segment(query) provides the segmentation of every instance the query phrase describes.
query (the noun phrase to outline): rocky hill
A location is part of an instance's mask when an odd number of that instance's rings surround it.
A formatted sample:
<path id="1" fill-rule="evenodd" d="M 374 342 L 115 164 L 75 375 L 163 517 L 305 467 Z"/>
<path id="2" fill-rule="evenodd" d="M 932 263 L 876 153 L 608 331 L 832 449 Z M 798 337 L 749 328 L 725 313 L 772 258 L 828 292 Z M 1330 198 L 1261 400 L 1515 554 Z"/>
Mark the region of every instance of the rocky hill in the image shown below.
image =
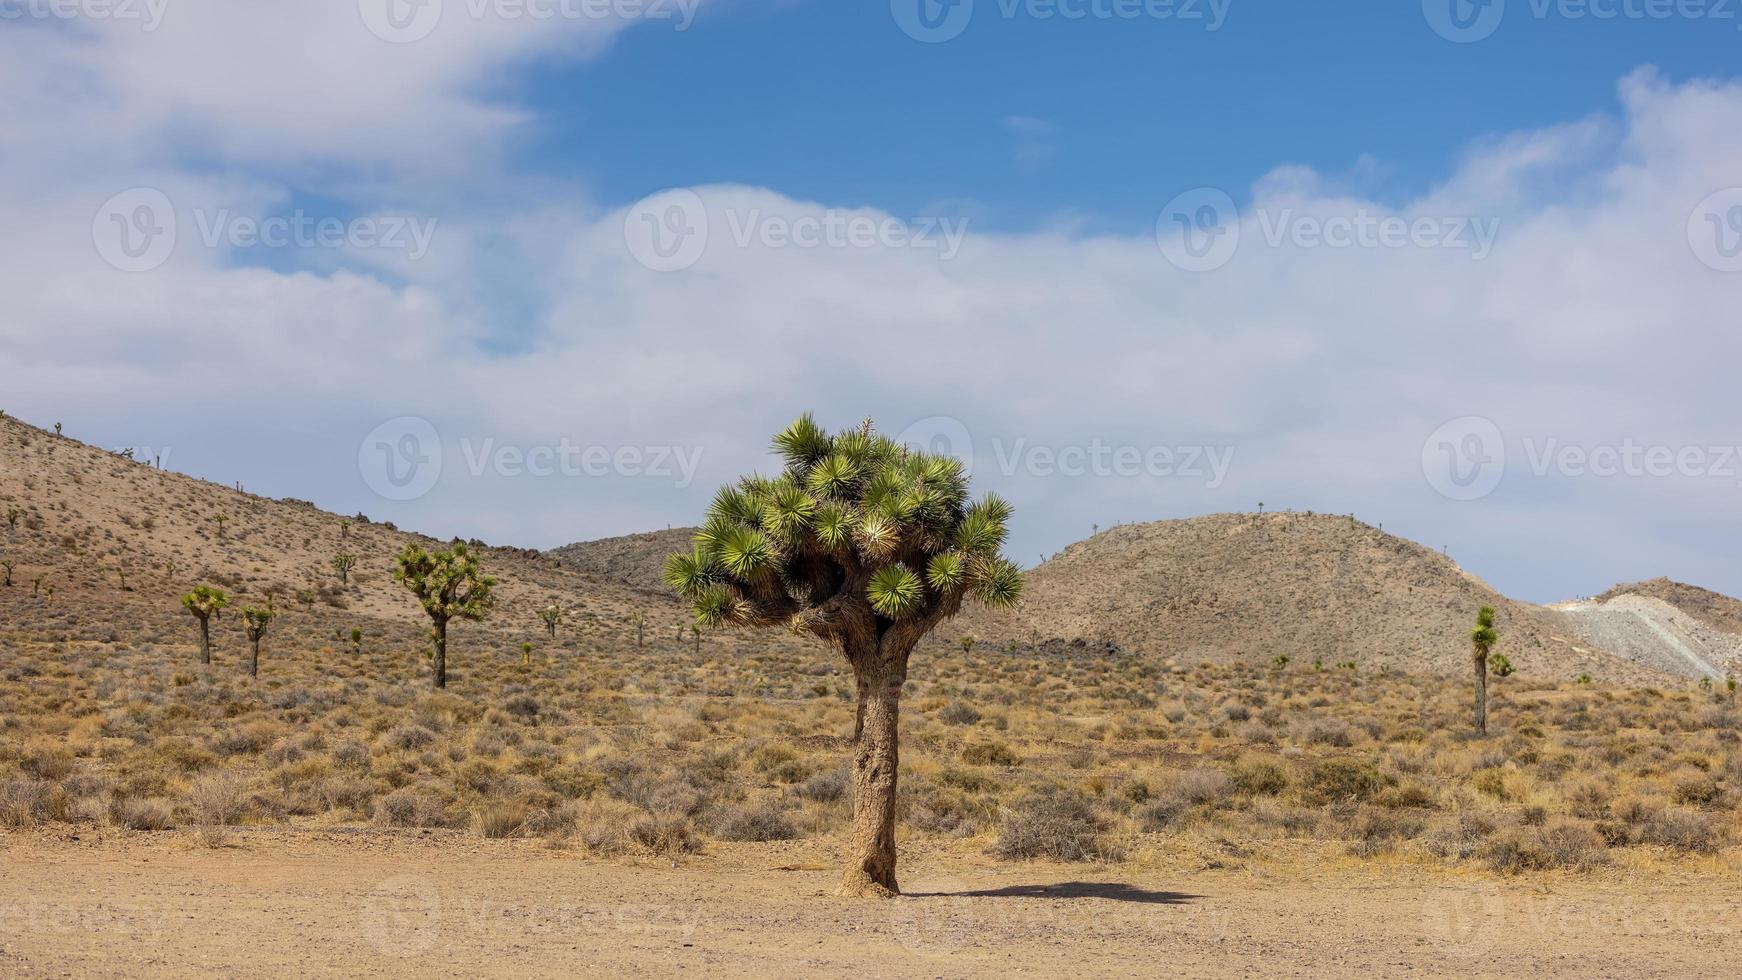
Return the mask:
<path id="1" fill-rule="evenodd" d="M 650 592 L 669 594 L 662 577 L 663 560 L 670 553 L 690 550 L 696 528 L 684 527 L 576 543 L 553 549 L 548 553 L 566 566 Z"/>
<path id="2" fill-rule="evenodd" d="M 1597 677 L 1640 679 L 1651 672 L 1585 643 L 1560 613 L 1508 599 L 1438 552 L 1344 516 L 1272 513 L 1218 515 L 1115 527 L 1069 547 L 1030 573 L 1024 607 L 1014 617 L 969 612 L 952 629 L 994 641 L 1056 638 L 1102 644 L 1184 660 L 1270 659 L 1283 654 L 1300 663 L 1320 659 L 1327 666 L 1352 659 L 1362 666 L 1451 673 L 1468 671 L 1468 633 L 1482 604 L 1495 606 L 1503 639 L 1500 648 L 1523 674 L 1562 679 L 1586 671 Z"/>

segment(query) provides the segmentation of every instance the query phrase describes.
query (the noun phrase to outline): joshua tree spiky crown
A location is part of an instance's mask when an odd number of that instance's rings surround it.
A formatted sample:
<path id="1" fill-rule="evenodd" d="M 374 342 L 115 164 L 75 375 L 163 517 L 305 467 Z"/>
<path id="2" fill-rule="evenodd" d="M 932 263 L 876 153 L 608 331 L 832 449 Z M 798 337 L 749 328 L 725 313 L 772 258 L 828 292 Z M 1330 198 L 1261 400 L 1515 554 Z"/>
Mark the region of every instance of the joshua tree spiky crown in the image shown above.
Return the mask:
<path id="1" fill-rule="evenodd" d="M 494 604 L 496 579 L 481 572 L 479 562 L 463 542 L 456 542 L 446 551 L 427 552 L 416 544 L 409 544 L 397 558 L 394 578 L 414 594 L 428 615 L 439 624 L 454 618 L 481 620 Z"/>
<path id="2" fill-rule="evenodd" d="M 1009 607 L 1020 601 L 1023 580 L 1017 565 L 999 556 L 1011 507 L 994 494 L 970 504 L 962 464 L 956 459 L 909 449 L 873 431 L 869 423 L 831 436 L 807 413 L 774 438 L 774 447 L 786 464 L 778 477 L 750 476 L 718 492 L 690 554 L 674 554 L 665 561 L 666 582 L 693 603 L 700 624 L 784 625 L 837 643 L 851 656 L 896 630 L 915 641 L 936 623 L 955 614 L 969 594 L 994 607 Z"/>
<path id="3" fill-rule="evenodd" d="M 183 606 L 198 619 L 204 620 L 218 612 L 228 605 L 229 597 L 220 589 L 205 585 L 200 585 L 182 597 Z"/>
<path id="4" fill-rule="evenodd" d="M 1476 627 L 1472 629 L 1471 636 L 1475 657 L 1486 658 L 1498 640 L 1498 633 L 1495 627 L 1495 610 L 1487 605 L 1480 608 Z"/>

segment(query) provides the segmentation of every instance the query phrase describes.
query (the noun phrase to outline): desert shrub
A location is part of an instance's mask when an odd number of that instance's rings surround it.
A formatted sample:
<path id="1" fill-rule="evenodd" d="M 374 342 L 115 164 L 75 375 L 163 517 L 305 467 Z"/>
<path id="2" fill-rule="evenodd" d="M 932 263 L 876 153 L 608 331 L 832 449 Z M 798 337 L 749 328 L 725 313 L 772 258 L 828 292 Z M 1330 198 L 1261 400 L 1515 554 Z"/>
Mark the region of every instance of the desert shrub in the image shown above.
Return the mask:
<path id="1" fill-rule="evenodd" d="M 1279 763 L 1265 759 L 1245 759 L 1236 764 L 1232 771 L 1231 780 L 1234 790 L 1247 796 L 1277 796 L 1287 788 L 1289 781 L 1286 769 Z"/>
<path id="2" fill-rule="evenodd" d="M 1494 838 L 1481 852 L 1494 870 L 1508 874 L 1545 869 L 1589 870 L 1608 861 L 1602 838 L 1588 827 L 1573 823 L 1562 823 L 1546 828 L 1519 828 L 1505 832 Z"/>
<path id="3" fill-rule="evenodd" d="M 1439 829 L 1427 839 L 1428 851 L 1440 857 L 1461 860 L 1475 855 L 1489 837 L 1495 832 L 1496 825 L 1492 817 L 1477 811 L 1465 811 L 1460 813 L 1452 826 Z"/>
<path id="4" fill-rule="evenodd" d="M 1191 804 L 1178 794 L 1168 792 L 1155 797 L 1147 802 L 1138 813 L 1138 821 L 1143 830 L 1150 832 L 1160 832 L 1170 827 L 1191 811 Z"/>
<path id="5" fill-rule="evenodd" d="M 795 788 L 794 792 L 801 798 L 815 802 L 834 802 L 844 798 L 847 794 L 850 784 L 850 776 L 846 769 L 837 769 L 816 774 Z"/>
<path id="6" fill-rule="evenodd" d="M 1002 742 L 992 741 L 970 745 L 962 751 L 961 758 L 966 764 L 1012 767 L 1021 765 L 1022 760 L 1015 752 Z"/>
<path id="7" fill-rule="evenodd" d="M 970 705 L 962 702 L 957 701 L 949 703 L 939 714 L 940 720 L 952 725 L 972 725 L 981 720 L 983 714 Z"/>
<path id="8" fill-rule="evenodd" d="M 1227 775 L 1218 770 L 1199 768 L 1180 773 L 1170 790 L 1191 805 L 1203 805 L 1220 801 L 1231 792 L 1231 782 Z"/>
<path id="9" fill-rule="evenodd" d="M 1691 776 L 1680 780 L 1673 787 L 1671 797 L 1674 802 L 1686 805 L 1707 807 L 1719 804 L 1724 796 L 1721 787 L 1717 780 L 1709 776 Z"/>
<path id="10" fill-rule="evenodd" d="M 390 729 L 382 739 L 387 747 L 404 751 L 412 751 L 431 745 L 436 739 L 435 733 L 428 728 L 418 724 L 403 724 Z"/>
<path id="11" fill-rule="evenodd" d="M 928 833 L 961 838 L 973 834 L 982 824 L 991 820 L 995 814 L 995 806 L 983 798 L 950 786 L 931 786 L 912 793 L 906 798 L 902 821 L 910 827 Z"/>
<path id="12" fill-rule="evenodd" d="M 63 744 L 45 740 L 40 740 L 27 745 L 18 760 L 19 768 L 28 775 L 42 780 L 57 781 L 72 773 L 75 763 L 71 751 Z"/>
<path id="13" fill-rule="evenodd" d="M 1353 802 L 1364 802 L 1386 787 L 1389 781 L 1371 762 L 1342 759 L 1329 759 L 1316 764 L 1309 772 L 1304 785 L 1305 793 L 1309 799 L 1322 803 Z"/>
<path id="14" fill-rule="evenodd" d="M 994 855 L 1007 859 L 1029 859 L 1045 857 L 1063 861 L 1088 861 L 1108 856 L 1109 850 L 1100 838 L 1103 826 L 1090 801 L 1078 793 L 1060 790 L 1029 793 L 1006 812 L 991 850 Z"/>
<path id="15" fill-rule="evenodd" d="M 1507 770 L 1498 767 L 1481 769 L 1473 773 L 1470 780 L 1472 786 L 1476 791 L 1503 801 L 1514 798 L 1509 782 Z"/>
<path id="16" fill-rule="evenodd" d="M 1372 798 L 1374 805 L 1389 809 L 1430 809 L 1436 806 L 1437 801 L 1432 793 L 1418 782 L 1407 781 L 1387 788 L 1375 794 Z"/>
<path id="17" fill-rule="evenodd" d="M 0 781 L 0 828 L 19 829 L 27 828 L 46 821 L 63 821 L 73 818 L 72 800 L 61 787 L 43 780 L 13 779 Z"/>
<path id="18" fill-rule="evenodd" d="M 1303 734 L 1306 741 L 1313 744 L 1324 745 L 1341 748 L 1351 747 L 1354 739 L 1350 725 L 1333 719 L 1320 719 L 1309 724 Z"/>
<path id="19" fill-rule="evenodd" d="M 446 821 L 445 808 L 440 800 L 426 792 L 409 787 L 394 791 L 376 799 L 374 806 L 374 818 L 377 822 L 388 826 L 405 827 L 441 827 Z"/>
<path id="20" fill-rule="evenodd" d="M 1350 847 L 1350 853 L 1357 857 L 1370 858 L 1390 850 L 1396 841 L 1412 838 L 1422 833 L 1426 824 L 1419 818 L 1389 810 L 1363 808 L 1355 826 L 1356 842 Z"/>
<path id="21" fill-rule="evenodd" d="M 115 807 L 112 816 L 116 823 L 128 829 L 140 831 L 162 831 L 174 827 L 173 807 L 168 800 L 160 798 L 125 799 Z"/>
<path id="22" fill-rule="evenodd" d="M 245 779 L 234 773 L 216 772 L 202 777 L 194 783 L 184 799 L 193 823 L 209 826 L 225 826 L 238 823 L 250 807 L 250 797 Z"/>
<path id="23" fill-rule="evenodd" d="M 509 838 L 519 835 L 527 823 L 527 808 L 521 801 L 494 801 L 481 804 L 473 809 L 471 824 L 474 834 L 489 839 Z"/>
<path id="24" fill-rule="evenodd" d="M 797 830 L 782 810 L 770 801 L 756 804 L 726 808 L 718 815 L 713 826 L 713 836 L 728 841 L 755 842 L 790 840 L 799 836 Z"/>
<path id="25" fill-rule="evenodd" d="M 590 852 L 603 856 L 612 856 L 624 853 L 634 844 L 629 830 L 642 815 L 642 811 L 620 800 L 600 797 L 570 803 L 569 808 L 573 814 L 572 823 L 580 840 Z"/>
<path id="26" fill-rule="evenodd" d="M 682 816 L 648 814 L 637 819 L 629 826 L 629 836 L 637 844 L 655 854 L 666 856 L 696 853 L 701 850 L 701 842 L 695 835 L 690 821 Z"/>
<path id="27" fill-rule="evenodd" d="M 1646 819 L 1641 830 L 1641 839 L 1646 842 L 1686 852 L 1708 853 L 1716 850 L 1721 838 L 1719 827 L 1711 817 L 1698 811 L 1672 807 L 1659 811 Z"/>

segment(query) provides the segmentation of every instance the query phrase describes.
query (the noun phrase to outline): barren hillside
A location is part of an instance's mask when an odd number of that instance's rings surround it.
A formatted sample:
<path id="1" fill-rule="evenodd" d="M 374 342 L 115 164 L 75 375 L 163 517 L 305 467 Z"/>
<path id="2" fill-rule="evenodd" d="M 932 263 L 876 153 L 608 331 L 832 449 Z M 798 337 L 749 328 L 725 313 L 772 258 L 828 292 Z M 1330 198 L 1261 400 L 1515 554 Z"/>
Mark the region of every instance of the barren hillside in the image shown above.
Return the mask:
<path id="1" fill-rule="evenodd" d="M 361 627 L 369 638 L 419 645 L 426 621 L 416 603 L 391 577 L 392 559 L 408 542 L 443 543 L 359 516 L 343 518 L 302 501 L 269 499 L 166 471 L 6 418 L 0 420 L 0 516 L 15 510 L 16 523 L 0 521 L 0 562 L 11 562 L 12 588 L 0 588 L 0 606 L 8 629 L 39 636 L 110 638 L 118 642 L 161 641 L 192 646 L 195 634 L 178 598 L 196 584 L 216 584 L 232 596 L 231 613 L 272 596 L 281 616 L 271 635 L 334 643 L 338 633 Z M 570 626 L 595 635 L 628 635 L 628 616 L 639 609 L 660 625 L 679 616 L 675 602 L 570 567 L 534 550 L 485 547 L 481 553 L 485 569 L 500 579 L 498 608 L 484 625 L 457 627 L 462 634 L 476 630 L 501 647 L 541 638 L 536 611 L 555 601 L 569 611 Z M 341 552 L 358 560 L 344 584 L 331 562 Z M 217 623 L 220 634 L 239 634 L 238 616 L 226 614 Z"/>
<path id="2" fill-rule="evenodd" d="M 690 550 L 696 527 L 683 527 L 576 543 L 553 549 L 548 553 L 566 566 L 648 591 L 670 594 L 662 578 L 662 563 L 669 553 Z"/>
<path id="3" fill-rule="evenodd" d="M 1731 634 L 1742 636 L 1742 600 L 1706 589 L 1660 577 L 1647 581 L 1617 585 L 1596 598 L 1595 602 L 1605 602 L 1624 595 L 1632 595 L 1661 600 L 1668 603 L 1712 629 Z"/>
<path id="4" fill-rule="evenodd" d="M 1343 516 L 1273 513 L 1220 515 L 1115 527 L 1072 546 L 1030 573 L 1024 607 L 1014 618 L 969 613 L 956 628 L 988 640 L 1054 638 L 1109 643 L 1135 651 L 1192 660 L 1269 659 L 1282 653 L 1298 661 L 1322 660 L 1327 667 L 1353 658 L 1360 666 L 1443 672 L 1468 670 L 1467 636 L 1479 607 L 1495 606 L 1503 636 L 1500 648 L 1525 675 L 1564 678 L 1582 672 L 1613 679 L 1644 678 L 1649 672 L 1580 643 L 1563 619 L 1551 610 L 1507 599 L 1440 553 Z"/>

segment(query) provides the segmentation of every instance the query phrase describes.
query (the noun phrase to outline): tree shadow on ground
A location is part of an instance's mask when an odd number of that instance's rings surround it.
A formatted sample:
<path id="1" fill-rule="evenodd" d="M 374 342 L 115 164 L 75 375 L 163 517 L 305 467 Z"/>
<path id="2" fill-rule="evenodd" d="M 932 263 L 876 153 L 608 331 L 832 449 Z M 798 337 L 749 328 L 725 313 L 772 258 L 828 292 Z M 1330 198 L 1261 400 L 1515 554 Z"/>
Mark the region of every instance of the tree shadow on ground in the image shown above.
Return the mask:
<path id="1" fill-rule="evenodd" d="M 1012 897 L 1062 899 L 1077 899 L 1098 898 L 1131 903 L 1175 905 L 1188 903 L 1204 896 L 1168 891 L 1154 891 L 1119 882 L 1079 882 L 1049 884 L 1019 885 L 990 889 L 912 894 L 908 897 Z"/>

